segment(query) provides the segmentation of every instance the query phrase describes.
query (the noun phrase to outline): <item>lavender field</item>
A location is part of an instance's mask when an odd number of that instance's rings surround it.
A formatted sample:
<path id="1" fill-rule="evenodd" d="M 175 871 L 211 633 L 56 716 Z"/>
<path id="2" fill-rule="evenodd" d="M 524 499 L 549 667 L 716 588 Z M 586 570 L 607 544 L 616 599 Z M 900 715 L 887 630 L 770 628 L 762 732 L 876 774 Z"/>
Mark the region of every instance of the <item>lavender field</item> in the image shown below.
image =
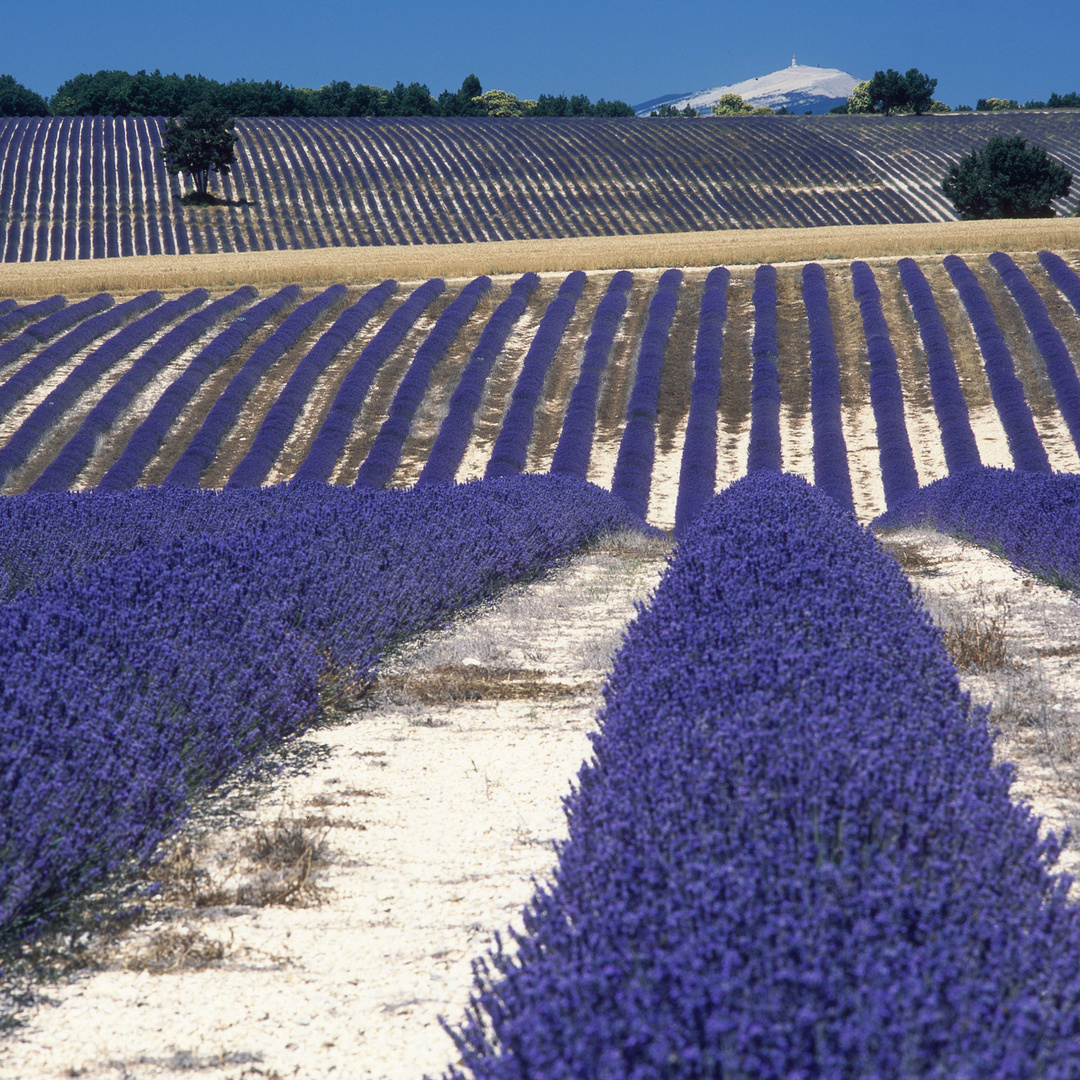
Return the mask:
<path id="1" fill-rule="evenodd" d="M 1075 172 L 1080 170 L 1080 118 L 1065 112 L 1043 114 L 1022 112 L 893 118 L 875 116 L 667 119 L 240 119 L 236 163 L 218 191 L 229 204 L 209 209 L 184 208 L 179 180 L 167 175 L 158 155 L 163 118 L 79 117 L 0 119 L 0 258 L 6 262 L 175 254 L 665 233 L 706 230 L 955 220 L 955 214 L 939 187 L 950 163 L 993 136 L 1019 134 L 1044 148 Z M 1077 200 L 1076 188 L 1055 210 L 1068 214 Z"/>
<path id="2" fill-rule="evenodd" d="M 687 522 L 714 491 L 749 471 L 781 469 L 805 476 L 868 522 L 930 481 L 980 465 L 1044 472 L 1080 469 L 1080 386 L 1072 358 L 1080 354 L 1076 262 L 1046 252 L 1039 256 L 948 257 L 706 270 L 583 272 L 302 290 L 292 285 L 260 296 L 250 286 L 217 293 L 197 289 L 169 299 L 159 293 L 20 304 L 0 318 L 0 488 L 6 495 L 98 489 L 118 491 L 149 485 L 243 489 L 295 479 L 370 490 L 552 470 L 612 489 L 638 517 L 666 530 Z"/>

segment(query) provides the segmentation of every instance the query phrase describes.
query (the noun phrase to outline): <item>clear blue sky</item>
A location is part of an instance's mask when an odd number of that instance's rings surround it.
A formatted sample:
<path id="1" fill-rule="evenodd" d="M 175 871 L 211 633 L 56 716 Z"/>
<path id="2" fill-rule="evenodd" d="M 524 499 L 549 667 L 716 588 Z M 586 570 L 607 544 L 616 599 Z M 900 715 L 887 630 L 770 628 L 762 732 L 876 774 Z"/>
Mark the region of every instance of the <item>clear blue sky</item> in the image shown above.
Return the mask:
<path id="1" fill-rule="evenodd" d="M 939 79 L 936 96 L 953 106 L 991 96 L 1029 100 L 1080 89 L 1080 4 L 1073 0 L 980 0 L 903 0 L 890 4 L 867 2 L 720 0 L 525 0 L 312 0 L 206 0 L 165 4 L 158 0 L 57 0 L 45 7 L 19 0 L 0 0 L 0 70 L 47 97 L 72 74 L 109 68 L 201 74 L 224 81 L 240 77 L 314 87 L 338 79 L 390 87 L 398 80 L 425 82 L 434 93 L 459 87 L 464 76 L 475 71 L 485 89 L 500 88 L 524 97 L 561 92 L 620 99 L 633 104 L 670 92 L 690 91 L 742 80 L 787 66 L 794 52 L 800 63 L 840 68 L 861 79 L 877 69 L 916 67 Z"/>

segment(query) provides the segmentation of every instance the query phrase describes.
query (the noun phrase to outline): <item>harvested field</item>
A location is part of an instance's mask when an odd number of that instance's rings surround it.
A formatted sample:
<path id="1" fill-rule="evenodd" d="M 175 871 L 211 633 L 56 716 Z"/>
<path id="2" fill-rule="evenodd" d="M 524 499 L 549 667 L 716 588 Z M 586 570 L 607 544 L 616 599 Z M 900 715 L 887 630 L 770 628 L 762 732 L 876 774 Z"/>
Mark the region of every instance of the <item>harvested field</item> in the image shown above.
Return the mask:
<path id="1" fill-rule="evenodd" d="M 315 286 L 340 282 L 373 282 L 390 277 L 404 281 L 436 276 L 448 278 L 517 273 L 679 266 L 691 267 L 929 255 L 956 252 L 1063 250 L 1080 248 L 1080 219 L 1024 220 L 721 230 L 680 233 L 444 244 L 420 244 L 375 248 L 332 249 L 95 259 L 59 265 L 44 263 L 0 263 L 0 295 L 24 299 L 59 293 L 73 297 L 105 291 L 128 293 L 147 288 L 177 291 L 197 286 L 214 287 L 245 283 L 263 287 L 292 283 Z"/>

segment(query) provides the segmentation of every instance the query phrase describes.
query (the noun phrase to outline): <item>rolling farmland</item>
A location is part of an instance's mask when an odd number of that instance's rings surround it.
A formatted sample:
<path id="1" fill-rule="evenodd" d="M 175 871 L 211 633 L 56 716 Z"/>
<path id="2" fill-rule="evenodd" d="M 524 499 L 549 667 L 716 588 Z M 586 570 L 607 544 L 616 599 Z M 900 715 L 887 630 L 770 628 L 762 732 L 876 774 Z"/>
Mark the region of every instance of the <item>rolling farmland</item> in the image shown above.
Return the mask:
<path id="1" fill-rule="evenodd" d="M 65 117 L 0 119 L 0 251 L 4 262 L 88 259 L 141 255 L 262 251 L 688 232 L 702 230 L 945 221 L 956 217 L 939 187 L 949 163 L 995 135 L 1019 134 L 1045 148 L 1075 172 L 1080 170 L 1080 117 L 1064 113 L 1004 113 L 894 118 L 847 116 L 678 120 L 654 119 L 337 119 L 265 118 L 238 120 L 237 165 L 218 183 L 226 205 L 206 209 L 181 206 L 179 179 L 167 175 L 158 156 L 164 119 L 131 117 Z M 1069 212 L 1080 194 L 1075 188 L 1057 211 Z"/>

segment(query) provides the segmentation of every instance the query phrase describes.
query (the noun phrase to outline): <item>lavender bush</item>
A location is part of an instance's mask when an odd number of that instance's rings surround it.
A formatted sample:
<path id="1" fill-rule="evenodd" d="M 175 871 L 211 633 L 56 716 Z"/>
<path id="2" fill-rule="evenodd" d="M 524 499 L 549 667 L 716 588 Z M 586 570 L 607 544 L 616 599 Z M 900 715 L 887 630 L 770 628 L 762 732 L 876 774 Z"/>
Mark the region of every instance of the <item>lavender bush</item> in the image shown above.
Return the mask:
<path id="1" fill-rule="evenodd" d="M 1076 448 L 1080 451 L 1080 381 L 1072 358 L 1060 333 L 1052 322 L 1044 302 L 1023 272 L 1011 257 L 1001 252 L 994 252 L 988 258 L 1001 277 L 1019 307 L 1030 332 L 1042 357 L 1060 409 Z"/>
<path id="2" fill-rule="evenodd" d="M 613 275 L 606 292 L 595 311 L 589 337 L 585 346 L 579 377 L 570 396 L 563 420 L 563 425 L 550 468 L 551 472 L 586 478 L 589 465 L 601 378 L 610 357 L 616 333 L 626 308 L 633 277 L 630 271 L 622 270 Z"/>
<path id="3" fill-rule="evenodd" d="M 898 261 L 899 276 L 908 296 L 927 358 L 930 386 L 948 470 L 952 473 L 980 467 L 981 462 L 975 438 L 971 428 L 968 409 L 960 384 L 950 343 L 930 286 L 918 265 L 910 257 Z"/>
<path id="4" fill-rule="evenodd" d="M 513 283 L 509 297 L 498 306 L 488 321 L 451 397 L 446 415 L 417 482 L 421 486 L 431 483 L 452 481 L 463 458 L 474 426 L 474 416 L 480 405 L 488 376 L 505 343 L 514 324 L 524 313 L 530 298 L 540 284 L 539 275 L 528 272 Z"/>
<path id="5" fill-rule="evenodd" d="M 1080 909 L 1067 901 L 1068 881 L 1050 873 L 1058 845 L 1039 838 L 1036 818 L 1009 799 L 1010 767 L 994 765 L 985 715 L 970 709 L 938 634 L 897 565 L 852 515 L 796 477 L 759 471 L 719 494 L 682 539 L 651 603 L 630 627 L 607 688 L 593 754 L 566 804 L 570 837 L 560 845 L 553 883 L 538 888 L 524 914 L 525 932 L 475 967 L 475 992 L 464 1024 L 452 1032 L 463 1060 L 446 1075 L 477 1080 L 533 1080 L 823 1077 L 1074 1078 L 1080 1047 Z"/>
<path id="6" fill-rule="evenodd" d="M 926 525 L 989 548 L 1025 570 L 1065 587 L 1080 591 L 1080 475 L 1061 473 L 1042 474 L 987 467 L 933 482 L 873 522 L 876 529 Z"/>
<path id="7" fill-rule="evenodd" d="M 1015 467 L 1026 471 L 1050 473 L 1049 460 L 1037 433 L 1021 382 L 1016 376 L 1013 361 L 990 305 L 974 274 L 960 256 L 945 256 L 944 265 L 960 296 L 977 337 L 995 405 L 1004 429 Z"/>
<path id="8" fill-rule="evenodd" d="M 754 332 L 752 344 L 753 361 L 751 399 L 751 424 L 747 468 L 748 472 L 781 470 L 781 444 L 779 420 L 781 403 L 778 365 L 778 346 L 776 326 L 776 269 L 769 265 L 762 265 L 756 270 L 753 296 L 754 312 Z"/>
<path id="9" fill-rule="evenodd" d="M 214 326 L 218 321 L 241 305 L 251 302 L 258 293 L 252 286 L 244 286 L 192 315 L 166 333 L 142 354 L 91 410 L 78 430 L 30 487 L 35 492 L 67 490 L 89 462 L 99 443 L 137 396 L 163 368 Z"/>
<path id="10" fill-rule="evenodd" d="M 414 417 L 430 382 L 431 374 L 471 315 L 480 299 L 491 287 L 490 277 L 482 276 L 469 282 L 443 312 L 430 332 L 418 349 L 389 406 L 387 419 L 383 423 L 356 478 L 355 486 L 378 490 L 387 486 L 397 466 Z"/>
<path id="11" fill-rule="evenodd" d="M 485 473 L 486 478 L 515 475 L 525 470 L 528 447 L 533 431 L 536 410 L 541 398 L 546 377 L 569 321 L 583 292 L 587 276 L 581 271 L 573 271 L 564 280 L 556 296 L 548 305 L 525 358 Z"/>
<path id="12" fill-rule="evenodd" d="M 655 454 L 655 434 L 662 368 L 671 326 L 678 304 L 678 294 L 683 275 L 681 270 L 669 269 L 662 274 L 649 307 L 647 320 L 640 344 L 635 381 L 627 404 L 626 417 L 612 482 L 612 493 L 621 498 L 637 517 L 644 519 L 648 508 L 652 472 Z"/>
<path id="13" fill-rule="evenodd" d="M 184 371 L 164 392 L 134 434 L 115 464 L 109 469 L 98 486 L 103 490 L 126 490 L 135 486 L 147 465 L 163 444 L 172 425 L 206 380 L 232 357 L 245 341 L 280 311 L 294 303 L 300 295 L 300 287 L 291 284 L 243 313 L 201 350 Z"/>
<path id="14" fill-rule="evenodd" d="M 875 416 L 881 472 L 887 508 L 893 506 L 901 499 L 918 490 L 919 484 L 905 421 L 903 399 L 895 352 L 881 307 L 880 293 L 870 266 L 861 260 L 851 263 L 854 298 L 859 302 L 865 334 L 870 371 L 869 384 L 871 402 Z"/>
<path id="15" fill-rule="evenodd" d="M 301 361 L 264 419 L 247 454 L 229 477 L 226 487 L 256 487 L 264 482 L 291 434 L 317 379 L 331 362 L 389 298 L 397 288 L 396 281 L 388 280 L 366 291 L 359 301 L 348 308 L 320 338 Z"/>
<path id="16" fill-rule="evenodd" d="M 341 299 L 346 292 L 345 285 L 334 285 L 300 306 L 288 316 L 272 335 L 257 347 L 215 402 L 199 430 L 165 479 L 164 484 L 188 487 L 198 487 L 201 476 L 211 465 L 222 441 L 235 424 L 246 401 L 262 377 L 288 350 L 292 348 L 326 310 Z"/>
<path id="17" fill-rule="evenodd" d="M 0 772 L 0 933 L 28 933 L 69 897 L 126 860 L 144 858 L 181 817 L 188 800 L 273 741 L 308 724 L 328 698 L 365 686 L 385 650 L 511 581 L 540 572 L 594 537 L 632 523 L 619 501 L 597 488 L 567 478 L 523 477 L 374 494 L 307 484 L 217 493 L 173 487 L 133 492 L 26 495 L 3 501 L 1 554 L 7 580 L 19 579 L 20 590 L 0 612 Z M 33 553 L 39 545 L 68 556 L 68 572 L 59 575 Z M 96 560 L 78 554 L 96 545 Z M 140 547 L 132 534 L 153 540 Z"/>
<path id="18" fill-rule="evenodd" d="M 716 484 L 717 445 L 716 430 L 721 388 L 720 366 L 724 325 L 727 315 L 727 289 L 730 273 L 725 267 L 716 267 L 707 276 L 699 312 L 699 323 L 694 356 L 694 375 L 681 464 L 675 516 L 675 538 L 681 538 L 701 510 L 712 499 Z"/>
<path id="19" fill-rule="evenodd" d="M 841 415 L 841 392 L 839 367 L 824 271 L 818 263 L 804 265 L 802 273 L 802 294 L 808 321 L 811 371 L 811 414 L 815 484 L 844 508 L 854 512 L 853 496 Z"/>
<path id="20" fill-rule="evenodd" d="M 328 481 L 344 449 L 372 382 L 380 367 L 399 346 L 424 311 L 446 288 L 442 279 L 431 279 L 416 289 L 389 317 L 360 355 L 343 381 L 308 453 L 293 478 L 299 482 Z"/>

